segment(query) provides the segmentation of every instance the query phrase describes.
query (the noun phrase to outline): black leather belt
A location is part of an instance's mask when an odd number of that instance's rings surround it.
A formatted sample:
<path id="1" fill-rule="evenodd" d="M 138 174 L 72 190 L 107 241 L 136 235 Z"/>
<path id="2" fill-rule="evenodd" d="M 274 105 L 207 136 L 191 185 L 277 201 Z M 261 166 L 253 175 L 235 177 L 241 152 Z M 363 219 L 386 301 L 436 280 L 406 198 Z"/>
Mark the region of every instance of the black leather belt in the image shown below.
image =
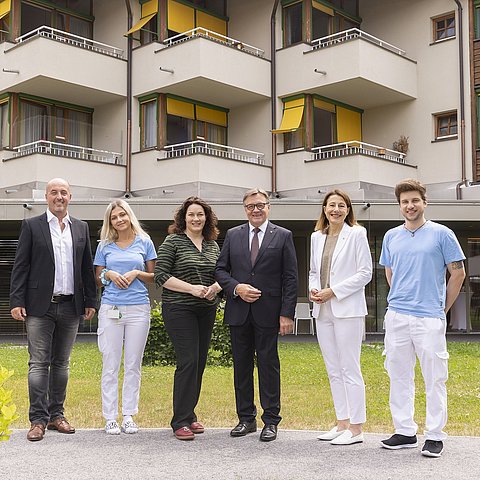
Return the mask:
<path id="1" fill-rule="evenodd" d="M 54 304 L 69 302 L 73 301 L 74 295 L 53 295 L 51 299 L 51 303 L 56 303 Z"/>

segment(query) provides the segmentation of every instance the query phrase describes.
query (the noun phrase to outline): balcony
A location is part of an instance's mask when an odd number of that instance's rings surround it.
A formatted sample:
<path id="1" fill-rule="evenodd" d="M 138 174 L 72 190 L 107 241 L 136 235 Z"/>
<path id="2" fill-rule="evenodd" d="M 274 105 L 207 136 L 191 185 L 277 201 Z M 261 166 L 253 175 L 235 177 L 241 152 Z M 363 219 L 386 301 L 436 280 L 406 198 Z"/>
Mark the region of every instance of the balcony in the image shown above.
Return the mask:
<path id="1" fill-rule="evenodd" d="M 151 191 L 153 196 L 169 193 L 168 188 L 186 185 L 198 184 L 213 185 L 216 190 L 227 192 L 234 188 L 245 189 L 249 188 L 253 177 L 257 185 L 270 185 L 270 168 L 265 165 L 265 159 L 263 153 L 202 141 L 190 142 L 167 146 L 162 150 L 150 150 L 134 154 L 132 158 L 132 192 Z"/>
<path id="2" fill-rule="evenodd" d="M 42 26 L 16 39 L 15 44 L 5 42 L 0 45 L 0 55 L 3 67 L 0 77 L 0 92 L 20 92 L 61 101 L 85 105 L 92 107 L 112 102 L 126 96 L 126 64 L 122 50 L 111 46 L 49 27 Z"/>
<path id="3" fill-rule="evenodd" d="M 312 152 L 302 151 L 289 152 L 278 156 L 277 162 L 278 190 L 282 191 L 308 189 L 325 185 L 339 185 L 354 182 L 361 182 L 392 187 L 402 179 L 416 177 L 416 166 L 408 163 L 404 154 L 387 148 L 357 141 L 352 141 L 333 145 L 329 145 L 315 148 Z"/>
<path id="4" fill-rule="evenodd" d="M 139 96 L 154 92 L 169 93 L 228 108 L 240 106 L 270 97 L 270 62 L 263 58 L 264 52 L 256 47 L 202 28 L 197 28 L 166 40 L 164 44 L 154 43 L 135 49 L 133 61 L 138 67 L 133 70 L 133 96 Z"/>
<path id="5" fill-rule="evenodd" d="M 72 184 L 92 189 L 119 191 L 123 191 L 125 182 L 125 172 L 123 155 L 120 153 L 41 140 L 15 147 L 11 151 L 5 150 L 1 151 L 2 162 L 0 164 L 1 187 L 8 187 L 14 185 L 23 185 L 36 182 L 47 182 L 51 179 L 53 171 L 59 177 L 70 179 Z M 75 183 L 81 180 L 81 184 Z"/>
<path id="6" fill-rule="evenodd" d="M 321 95 L 357 107 L 367 109 L 414 99 L 417 97 L 417 63 L 407 58 L 403 50 L 358 29 L 352 29 L 313 41 L 309 48 L 305 43 L 277 51 L 278 67 L 278 96 L 283 97 L 299 93 L 309 93 Z"/>

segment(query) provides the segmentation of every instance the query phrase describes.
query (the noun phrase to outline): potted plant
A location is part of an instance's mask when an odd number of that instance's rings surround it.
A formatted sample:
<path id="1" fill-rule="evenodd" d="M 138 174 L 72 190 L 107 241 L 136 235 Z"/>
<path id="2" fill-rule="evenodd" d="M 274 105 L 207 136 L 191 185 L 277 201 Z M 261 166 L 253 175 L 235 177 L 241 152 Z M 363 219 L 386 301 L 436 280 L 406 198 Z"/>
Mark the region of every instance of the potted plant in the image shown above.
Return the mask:
<path id="1" fill-rule="evenodd" d="M 399 139 L 397 141 L 393 142 L 393 150 L 397 151 L 404 154 L 405 156 L 408 152 L 409 148 L 409 137 L 405 136 L 406 135 L 401 135 Z"/>

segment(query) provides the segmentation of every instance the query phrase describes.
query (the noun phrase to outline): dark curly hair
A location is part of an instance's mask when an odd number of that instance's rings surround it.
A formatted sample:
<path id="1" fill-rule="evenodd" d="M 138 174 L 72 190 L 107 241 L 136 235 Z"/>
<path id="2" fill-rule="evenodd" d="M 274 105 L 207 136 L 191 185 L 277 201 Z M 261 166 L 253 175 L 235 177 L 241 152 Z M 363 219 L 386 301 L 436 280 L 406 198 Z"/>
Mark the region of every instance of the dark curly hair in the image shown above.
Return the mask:
<path id="1" fill-rule="evenodd" d="M 220 232 L 217 226 L 218 224 L 218 218 L 211 208 L 205 201 L 200 198 L 195 196 L 191 196 L 186 199 L 176 211 L 174 217 L 174 222 L 168 228 L 168 234 L 181 234 L 185 232 L 186 228 L 186 217 L 187 209 L 193 204 L 201 206 L 205 212 L 206 220 L 202 233 L 205 240 L 216 240 Z"/>

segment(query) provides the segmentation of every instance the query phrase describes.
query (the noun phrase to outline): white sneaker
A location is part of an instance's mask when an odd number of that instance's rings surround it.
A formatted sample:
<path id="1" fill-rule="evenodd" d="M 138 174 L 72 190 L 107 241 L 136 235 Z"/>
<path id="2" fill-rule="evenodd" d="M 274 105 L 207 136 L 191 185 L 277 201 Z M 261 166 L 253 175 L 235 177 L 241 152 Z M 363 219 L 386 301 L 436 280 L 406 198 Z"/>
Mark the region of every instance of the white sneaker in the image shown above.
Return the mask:
<path id="1" fill-rule="evenodd" d="M 329 431 L 319 435 L 317 438 L 319 440 L 326 441 L 330 441 L 341 435 L 341 434 L 345 432 L 345 430 L 339 431 L 337 426 L 336 426 Z"/>
<path id="2" fill-rule="evenodd" d="M 107 421 L 107 422 L 105 426 L 105 432 L 110 435 L 119 435 L 121 431 L 120 428 L 119 424 L 114 420 L 110 421 Z"/>
<path id="3" fill-rule="evenodd" d="M 134 434 L 138 433 L 139 429 L 135 422 L 132 420 L 127 420 L 129 421 L 124 421 L 121 428 L 122 432 L 123 432 L 127 434 Z"/>

